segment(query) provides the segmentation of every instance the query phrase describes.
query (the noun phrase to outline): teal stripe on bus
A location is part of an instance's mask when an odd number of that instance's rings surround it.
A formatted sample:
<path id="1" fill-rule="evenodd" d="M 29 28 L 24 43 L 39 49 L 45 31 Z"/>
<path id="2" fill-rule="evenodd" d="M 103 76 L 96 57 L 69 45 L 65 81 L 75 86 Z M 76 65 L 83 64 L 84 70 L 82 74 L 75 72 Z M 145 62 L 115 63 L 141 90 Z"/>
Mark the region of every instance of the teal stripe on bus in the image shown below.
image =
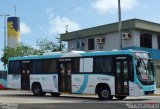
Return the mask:
<path id="1" fill-rule="evenodd" d="M 61 54 L 57 55 L 41 55 L 43 56 L 39 55 L 37 56 L 33 56 L 19 57 L 15 57 L 9 58 L 9 61 L 14 60 L 26 60 L 39 59 L 48 59 L 52 58 L 50 59 L 55 58 L 59 58 L 63 55 Z"/>
<path id="2" fill-rule="evenodd" d="M 85 90 L 87 86 L 88 82 L 89 75 L 88 74 L 84 74 L 84 77 L 83 82 L 79 90 L 73 93 L 78 93 L 79 94 L 84 93 Z"/>
<path id="3" fill-rule="evenodd" d="M 131 55 L 132 56 L 133 55 L 133 51 L 129 50 L 120 50 L 116 51 L 100 51 L 90 52 L 84 53 L 80 53 L 81 56 L 97 56 L 110 55 L 123 55 L 121 54 L 126 55 Z"/>

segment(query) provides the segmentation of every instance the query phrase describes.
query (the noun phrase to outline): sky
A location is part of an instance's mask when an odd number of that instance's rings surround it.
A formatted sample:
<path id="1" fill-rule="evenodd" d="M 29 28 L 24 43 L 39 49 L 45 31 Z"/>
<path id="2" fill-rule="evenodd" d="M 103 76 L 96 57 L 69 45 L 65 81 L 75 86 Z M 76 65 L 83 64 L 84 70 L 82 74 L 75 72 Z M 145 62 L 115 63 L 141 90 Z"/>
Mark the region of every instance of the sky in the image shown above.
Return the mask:
<path id="1" fill-rule="evenodd" d="M 117 22 L 118 20 L 118 0 L 0 0 L 0 14 L 8 14 L 11 16 L 15 16 L 15 11 L 14 6 L 16 6 L 16 16 L 21 18 L 20 19 L 20 32 L 21 36 L 20 41 L 24 43 L 35 47 L 36 45 L 36 40 L 39 39 L 45 39 L 45 38 L 49 40 L 56 41 L 55 38 L 66 31 L 66 27 L 69 32 L 84 29 L 93 27 L 107 24 Z M 159 12 L 160 8 L 159 3 L 160 5 L 160 0 L 121 0 L 122 14 L 122 20 L 124 20 L 136 18 L 153 22 L 160 23 L 160 14 Z M 0 38 L 1 36 L 0 45 L 0 56 L 1 56 L 4 43 L 4 18 L 0 16 Z M 0 69 L 2 69 L 2 63 L 0 63 Z"/>

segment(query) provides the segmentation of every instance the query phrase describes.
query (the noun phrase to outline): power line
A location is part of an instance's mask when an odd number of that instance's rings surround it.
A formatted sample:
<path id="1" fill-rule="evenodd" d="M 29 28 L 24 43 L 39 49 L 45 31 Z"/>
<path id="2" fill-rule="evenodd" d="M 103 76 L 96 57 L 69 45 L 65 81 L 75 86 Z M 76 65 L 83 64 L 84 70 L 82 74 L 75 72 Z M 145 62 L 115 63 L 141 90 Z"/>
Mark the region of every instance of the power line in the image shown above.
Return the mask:
<path id="1" fill-rule="evenodd" d="M 89 1 L 90 0 L 83 0 L 83 1 L 79 3 L 75 6 L 61 13 L 60 16 L 64 15 L 70 12 L 79 7 L 85 3 Z M 36 23 L 31 24 L 30 26 L 35 26 L 42 23 L 49 22 L 50 20 L 55 18 L 55 15 L 54 17 L 44 20 L 40 21 Z"/>

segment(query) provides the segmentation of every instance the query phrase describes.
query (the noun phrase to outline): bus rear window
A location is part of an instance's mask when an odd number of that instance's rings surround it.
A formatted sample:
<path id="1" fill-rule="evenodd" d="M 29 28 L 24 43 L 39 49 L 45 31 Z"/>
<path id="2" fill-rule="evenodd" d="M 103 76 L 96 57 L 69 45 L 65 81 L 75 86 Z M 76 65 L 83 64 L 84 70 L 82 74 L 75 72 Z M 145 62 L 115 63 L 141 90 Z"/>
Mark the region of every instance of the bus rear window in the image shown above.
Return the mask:
<path id="1" fill-rule="evenodd" d="M 9 72 L 7 73 L 14 74 L 19 74 L 20 72 L 20 62 L 18 61 L 12 61 L 10 62 L 9 63 Z"/>

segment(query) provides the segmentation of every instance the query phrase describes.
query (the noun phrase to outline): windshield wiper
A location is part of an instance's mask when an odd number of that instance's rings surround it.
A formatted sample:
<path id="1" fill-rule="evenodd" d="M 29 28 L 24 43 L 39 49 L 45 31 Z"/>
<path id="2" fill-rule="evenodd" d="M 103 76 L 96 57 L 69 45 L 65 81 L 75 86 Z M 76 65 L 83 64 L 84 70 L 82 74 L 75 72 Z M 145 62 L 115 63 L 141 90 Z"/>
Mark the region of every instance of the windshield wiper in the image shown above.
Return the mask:
<path id="1" fill-rule="evenodd" d="M 149 70 L 148 69 L 143 59 L 141 57 L 140 60 L 144 65 L 145 70 Z"/>

